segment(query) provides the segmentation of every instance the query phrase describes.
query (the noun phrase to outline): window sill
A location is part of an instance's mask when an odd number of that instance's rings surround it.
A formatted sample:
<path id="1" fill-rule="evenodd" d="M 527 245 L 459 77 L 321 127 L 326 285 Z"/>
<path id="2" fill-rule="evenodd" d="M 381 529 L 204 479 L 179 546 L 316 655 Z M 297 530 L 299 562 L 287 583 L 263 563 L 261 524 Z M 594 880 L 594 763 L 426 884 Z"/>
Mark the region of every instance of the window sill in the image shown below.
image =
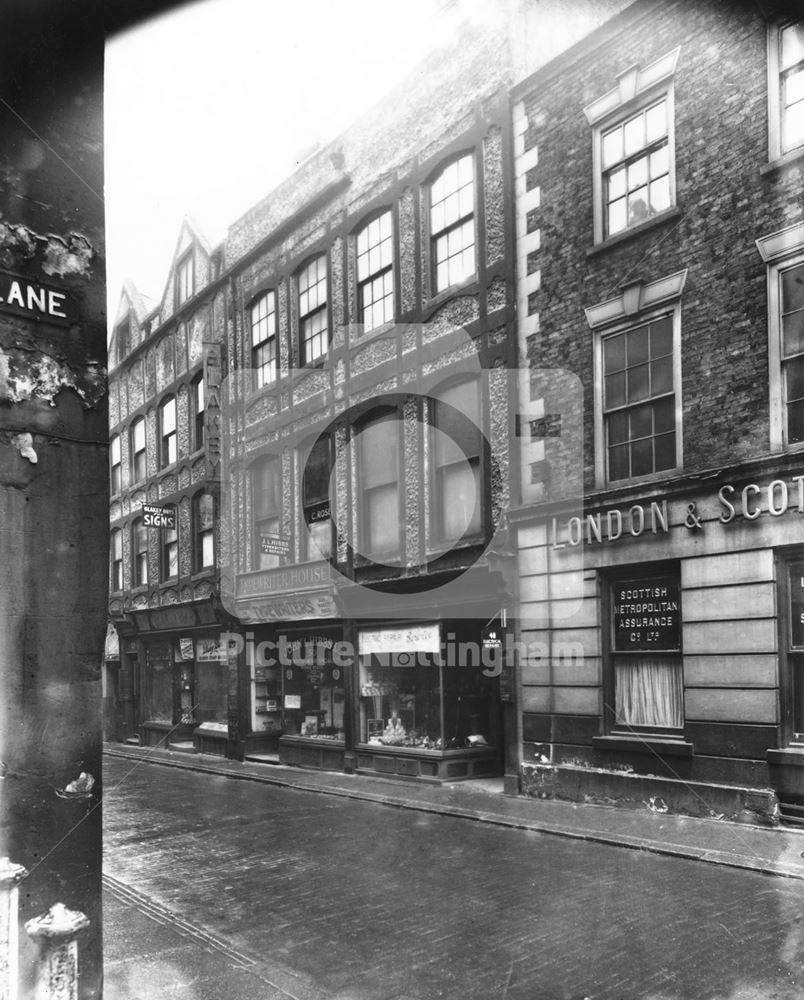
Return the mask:
<path id="1" fill-rule="evenodd" d="M 680 219 L 682 214 L 679 206 L 675 206 L 647 220 L 639 225 L 607 238 L 586 251 L 587 258 L 593 257 L 611 248 L 619 245 L 637 237 L 665 223 Z"/>
<path id="2" fill-rule="evenodd" d="M 612 491 L 653 484 L 657 484 L 662 482 L 668 478 L 674 478 L 683 474 L 683 466 L 678 466 L 671 469 L 666 469 L 646 475 L 611 481 L 599 481 L 596 486 L 598 491 Z"/>
<path id="3" fill-rule="evenodd" d="M 790 151 L 761 166 L 759 170 L 760 176 L 769 176 L 787 167 L 800 162 L 804 159 L 804 146 Z"/>
<path id="4" fill-rule="evenodd" d="M 804 768 L 804 746 L 800 745 L 795 745 L 782 749 L 769 749 L 767 752 L 767 759 L 769 764 L 781 765 Z"/>
<path id="5" fill-rule="evenodd" d="M 423 302 L 423 312 L 429 316 L 446 302 L 453 298 L 471 291 L 477 292 L 478 274 L 476 272 L 462 282 L 448 287 L 436 293 Z"/>
<path id="6" fill-rule="evenodd" d="M 593 748 L 599 750 L 612 750 L 624 752 L 634 752 L 649 753 L 664 757 L 670 756 L 677 757 L 693 757 L 694 749 L 693 744 L 681 738 L 670 738 L 651 735 L 640 737 L 630 734 L 610 734 L 605 736 L 596 736 L 592 738 Z"/>

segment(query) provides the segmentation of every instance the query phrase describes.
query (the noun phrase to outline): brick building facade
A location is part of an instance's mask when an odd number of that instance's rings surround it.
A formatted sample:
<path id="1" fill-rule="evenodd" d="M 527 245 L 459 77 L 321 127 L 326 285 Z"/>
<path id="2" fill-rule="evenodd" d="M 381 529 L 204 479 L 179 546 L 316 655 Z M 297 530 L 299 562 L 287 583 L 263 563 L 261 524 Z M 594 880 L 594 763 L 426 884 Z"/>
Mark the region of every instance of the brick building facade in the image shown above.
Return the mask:
<path id="1" fill-rule="evenodd" d="M 521 639 L 537 652 L 521 662 L 522 782 L 528 794 L 654 805 L 709 815 L 748 816 L 801 816 L 804 803 L 799 616 L 804 533 L 798 378 L 802 269 L 804 130 L 801 83 L 804 34 L 800 17 L 751 5 L 638 3 L 514 90 L 513 121 L 518 190 L 520 343 L 535 367 L 572 373 L 583 407 L 545 399 L 541 411 L 553 412 L 554 436 L 538 426 L 530 443 L 523 506 L 516 513 Z M 539 409 L 540 386 L 526 405 Z"/>

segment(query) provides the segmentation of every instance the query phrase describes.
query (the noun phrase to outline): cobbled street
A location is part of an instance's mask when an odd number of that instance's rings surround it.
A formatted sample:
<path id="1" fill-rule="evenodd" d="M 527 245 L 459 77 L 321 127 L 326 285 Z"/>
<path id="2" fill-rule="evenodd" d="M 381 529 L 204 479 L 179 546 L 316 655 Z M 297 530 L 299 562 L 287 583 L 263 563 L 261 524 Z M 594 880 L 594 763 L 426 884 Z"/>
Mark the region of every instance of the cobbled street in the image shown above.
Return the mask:
<path id="1" fill-rule="evenodd" d="M 799 1000 L 804 991 L 804 882 L 795 880 L 382 805 L 106 757 L 104 815 L 106 872 L 113 883 L 133 890 L 133 896 L 223 944 L 220 963 L 231 949 L 232 996 L 293 997 L 303 1000 L 647 1000 Z M 107 932 L 107 961 L 114 972 L 114 999 L 216 996 L 208 990 L 179 992 L 171 983 L 171 950 L 167 943 L 157 962 L 137 954 L 137 933 L 127 934 L 119 902 L 108 900 L 114 918 Z M 249 988 L 237 955 L 259 976 Z"/>

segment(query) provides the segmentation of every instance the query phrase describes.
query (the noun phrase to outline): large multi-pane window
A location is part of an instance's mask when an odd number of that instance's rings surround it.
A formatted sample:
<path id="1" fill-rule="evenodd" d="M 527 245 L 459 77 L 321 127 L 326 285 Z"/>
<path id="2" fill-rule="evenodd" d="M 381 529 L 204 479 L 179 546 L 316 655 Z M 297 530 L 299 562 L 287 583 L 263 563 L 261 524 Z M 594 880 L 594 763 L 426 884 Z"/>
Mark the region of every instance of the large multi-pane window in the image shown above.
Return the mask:
<path id="1" fill-rule="evenodd" d="M 161 576 L 162 580 L 168 580 L 178 575 L 178 526 L 171 528 L 161 528 Z"/>
<path id="2" fill-rule="evenodd" d="M 433 180 L 430 187 L 430 222 L 431 250 L 434 292 L 439 292 L 468 278 L 474 273 L 476 265 L 475 232 L 475 188 L 473 155 L 469 153 L 449 163 Z"/>
<path id="3" fill-rule="evenodd" d="M 393 229 L 392 214 L 389 210 L 372 220 L 359 231 L 356 238 L 358 295 L 358 321 L 368 331 L 394 319 L 393 244 Z"/>
<path id="4" fill-rule="evenodd" d="M 282 491 L 281 461 L 275 457 L 269 457 L 261 460 L 252 470 L 252 497 L 254 525 L 255 562 L 259 568 L 271 568 L 279 565 L 280 556 L 277 550 L 280 539 L 280 526 Z"/>
<path id="5" fill-rule="evenodd" d="M 110 587 L 112 592 L 116 592 L 122 590 L 123 586 L 123 550 L 122 531 L 119 529 L 114 529 L 111 533 L 110 543 L 111 567 Z"/>
<path id="6" fill-rule="evenodd" d="M 672 203 L 670 152 L 669 141 L 669 101 L 665 95 L 601 133 L 601 152 L 604 199 L 604 236 L 611 236 L 637 225 L 668 209 Z"/>
<path id="7" fill-rule="evenodd" d="M 465 535 L 475 535 L 480 531 L 482 524 L 481 452 L 482 448 L 480 395 L 478 381 L 468 381 L 440 390 L 433 404 L 433 474 L 435 533 L 440 541 L 458 540 Z"/>
<path id="8" fill-rule="evenodd" d="M 214 497 L 207 493 L 198 493 L 193 500 L 194 554 L 195 571 L 214 566 L 215 562 L 214 531 L 214 516 L 215 510 Z"/>
<path id="9" fill-rule="evenodd" d="M 314 361 L 326 353 L 328 345 L 327 272 L 326 256 L 322 254 L 311 261 L 299 272 L 297 281 L 301 363 L 306 364 Z"/>
<path id="10" fill-rule="evenodd" d="M 140 482 L 146 475 L 146 434 L 144 418 L 140 417 L 133 421 L 130 430 L 130 448 L 132 483 Z"/>
<path id="11" fill-rule="evenodd" d="M 172 396 L 164 400 L 159 406 L 159 457 L 160 467 L 165 467 L 176 461 L 177 455 L 176 410 L 176 398 Z"/>
<path id="12" fill-rule="evenodd" d="M 205 392 L 203 372 L 200 372 L 193 380 L 190 387 L 190 398 L 193 415 L 192 429 L 193 433 L 193 450 L 198 450 L 204 446 L 205 400 Z"/>
<path id="13" fill-rule="evenodd" d="M 111 468 L 110 485 L 112 495 L 120 492 L 122 485 L 122 470 L 121 441 L 119 435 L 114 435 L 110 440 L 110 464 Z"/>
<path id="14" fill-rule="evenodd" d="M 779 74 L 782 152 L 787 152 L 804 144 L 804 20 L 783 26 L 779 34 Z"/>
<path id="15" fill-rule="evenodd" d="M 676 442 L 676 406 L 674 382 L 674 316 L 668 315 L 636 327 L 610 334 L 602 339 L 603 393 L 603 409 L 608 481 L 613 482 L 675 468 L 677 463 Z"/>
<path id="16" fill-rule="evenodd" d="M 142 586 L 148 584 L 148 529 L 145 525 L 143 518 L 139 517 L 133 521 L 131 530 L 132 546 L 132 586 Z"/>
<path id="17" fill-rule="evenodd" d="M 276 380 L 278 368 L 276 295 L 273 290 L 260 295 L 252 304 L 249 311 L 251 335 L 252 367 L 255 373 L 255 381 L 257 389 Z"/>
<path id="18" fill-rule="evenodd" d="M 302 506 L 307 535 L 305 557 L 310 560 L 330 557 L 332 552 L 332 517 L 330 493 L 330 481 L 332 470 L 332 441 L 330 435 L 323 435 L 318 438 L 307 456 L 302 479 Z"/>
<path id="19" fill-rule="evenodd" d="M 400 545 L 399 446 L 400 424 L 395 410 L 385 412 L 364 423 L 358 432 L 360 486 L 361 494 L 360 518 L 361 522 L 361 553 L 378 562 L 399 556 Z"/>
<path id="20" fill-rule="evenodd" d="M 176 303 L 178 307 L 193 296 L 195 288 L 195 280 L 194 257 L 191 250 L 177 264 L 175 273 Z"/>
<path id="21" fill-rule="evenodd" d="M 784 395 L 786 440 L 787 444 L 796 444 L 804 441 L 804 262 L 800 262 L 778 271 L 779 311 L 779 320 L 781 335 L 782 376 Z"/>

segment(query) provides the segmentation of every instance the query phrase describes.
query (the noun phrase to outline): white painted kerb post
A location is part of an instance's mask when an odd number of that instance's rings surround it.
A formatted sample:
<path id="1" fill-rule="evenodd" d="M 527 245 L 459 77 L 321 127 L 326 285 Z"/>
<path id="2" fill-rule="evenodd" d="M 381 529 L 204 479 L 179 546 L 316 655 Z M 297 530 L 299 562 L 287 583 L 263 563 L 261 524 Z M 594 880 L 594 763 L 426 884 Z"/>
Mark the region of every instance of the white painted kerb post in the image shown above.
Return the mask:
<path id="1" fill-rule="evenodd" d="M 78 1000 L 78 947 L 75 938 L 79 931 L 89 926 L 89 919 L 81 912 L 68 910 L 61 902 L 52 906 L 48 913 L 28 921 L 25 926 L 27 934 L 38 943 L 40 951 L 37 972 L 35 1000 Z"/>
<path id="2" fill-rule="evenodd" d="M 18 993 L 18 884 L 27 874 L 26 868 L 14 863 L 4 856 L 0 861 L 0 1000 L 16 1000 Z"/>

